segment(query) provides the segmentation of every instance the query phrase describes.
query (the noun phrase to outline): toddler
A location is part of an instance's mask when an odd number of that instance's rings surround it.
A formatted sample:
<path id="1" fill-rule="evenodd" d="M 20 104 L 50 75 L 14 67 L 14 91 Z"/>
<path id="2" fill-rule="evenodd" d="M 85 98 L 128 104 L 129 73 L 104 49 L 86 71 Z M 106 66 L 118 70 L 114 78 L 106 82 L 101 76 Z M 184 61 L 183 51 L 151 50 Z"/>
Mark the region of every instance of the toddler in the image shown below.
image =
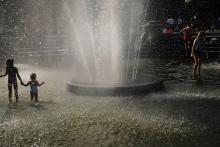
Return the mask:
<path id="1" fill-rule="evenodd" d="M 32 102 L 34 98 L 35 100 L 35 105 L 38 105 L 38 86 L 40 86 L 44 84 L 45 82 L 40 83 L 36 80 L 37 76 L 36 73 L 32 73 L 30 76 L 30 80 L 27 84 L 23 84 L 23 86 L 29 86 L 30 84 L 30 94 L 31 100 Z"/>

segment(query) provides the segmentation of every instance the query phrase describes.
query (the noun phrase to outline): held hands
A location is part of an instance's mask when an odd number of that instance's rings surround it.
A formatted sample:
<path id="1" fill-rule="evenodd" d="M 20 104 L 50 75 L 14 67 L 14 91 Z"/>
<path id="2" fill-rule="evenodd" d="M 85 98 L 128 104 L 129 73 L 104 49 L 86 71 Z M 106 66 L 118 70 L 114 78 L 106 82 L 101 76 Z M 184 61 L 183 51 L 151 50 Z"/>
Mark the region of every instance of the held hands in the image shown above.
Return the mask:
<path id="1" fill-rule="evenodd" d="M 24 85 L 23 81 L 19 82 L 22 83 L 20 84 L 24 86 L 25 84 Z"/>

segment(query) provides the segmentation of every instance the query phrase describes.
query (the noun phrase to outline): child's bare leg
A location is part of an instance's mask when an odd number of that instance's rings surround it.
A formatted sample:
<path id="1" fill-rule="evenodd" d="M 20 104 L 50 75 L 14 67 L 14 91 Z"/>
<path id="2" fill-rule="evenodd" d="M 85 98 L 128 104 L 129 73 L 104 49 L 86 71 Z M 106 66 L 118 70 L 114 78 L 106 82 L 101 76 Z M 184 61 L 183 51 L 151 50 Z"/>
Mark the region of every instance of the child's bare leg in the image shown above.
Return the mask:
<path id="1" fill-rule="evenodd" d="M 18 87 L 17 83 L 14 83 L 13 85 L 14 87 L 14 89 L 16 101 L 17 104 L 19 98 L 18 93 Z"/>
<path id="2" fill-rule="evenodd" d="M 185 54 L 187 57 L 188 51 L 187 42 L 185 40 L 184 44 L 185 48 Z"/>
<path id="3" fill-rule="evenodd" d="M 33 100 L 34 96 L 32 92 L 30 92 L 31 103 Z"/>
<path id="4" fill-rule="evenodd" d="M 35 94 L 35 103 L 38 103 L 38 94 Z"/>
<path id="5" fill-rule="evenodd" d="M 188 41 L 187 44 L 187 48 L 190 49 L 190 41 Z"/>
<path id="6" fill-rule="evenodd" d="M 185 40 L 184 45 L 185 50 L 187 50 L 187 44 Z"/>
<path id="7" fill-rule="evenodd" d="M 12 103 L 12 84 L 8 84 L 8 89 L 9 95 L 8 93 L 9 103 Z"/>

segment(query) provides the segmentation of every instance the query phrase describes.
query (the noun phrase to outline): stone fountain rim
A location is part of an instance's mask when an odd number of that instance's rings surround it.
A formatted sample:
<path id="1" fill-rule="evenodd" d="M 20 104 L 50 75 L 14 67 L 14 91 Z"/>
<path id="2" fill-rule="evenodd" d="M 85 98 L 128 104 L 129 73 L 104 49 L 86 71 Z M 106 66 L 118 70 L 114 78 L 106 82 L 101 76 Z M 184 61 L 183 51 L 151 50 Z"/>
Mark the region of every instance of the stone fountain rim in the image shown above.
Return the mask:
<path id="1" fill-rule="evenodd" d="M 161 90 L 164 88 L 164 81 L 160 79 L 153 76 L 146 76 L 143 80 L 139 81 L 136 81 L 129 84 L 127 83 L 122 84 L 124 83 L 114 84 L 114 85 L 102 83 L 102 85 L 96 85 L 93 83 L 89 83 L 91 84 L 84 82 L 85 83 L 75 82 L 69 82 L 67 85 L 67 89 L 68 91 L 78 95 L 98 96 L 104 96 L 123 95 L 136 95 L 145 94 Z"/>

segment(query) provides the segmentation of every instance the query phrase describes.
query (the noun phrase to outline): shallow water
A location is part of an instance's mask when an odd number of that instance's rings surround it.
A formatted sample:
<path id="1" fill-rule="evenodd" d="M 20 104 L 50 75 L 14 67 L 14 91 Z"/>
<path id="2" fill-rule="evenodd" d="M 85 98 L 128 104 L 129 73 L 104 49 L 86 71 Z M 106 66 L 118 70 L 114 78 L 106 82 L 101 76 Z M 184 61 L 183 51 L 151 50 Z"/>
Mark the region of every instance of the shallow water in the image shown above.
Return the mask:
<path id="1" fill-rule="evenodd" d="M 52 70 L 24 65 L 18 65 L 25 82 L 27 81 L 30 73 L 35 72 L 38 74 L 38 80 L 47 82 L 40 89 L 39 95 L 40 105 L 36 107 L 30 103 L 29 94 L 29 88 L 19 86 L 20 103 L 12 108 L 8 108 L 6 79 L 0 79 L 0 146 L 151 146 L 211 146 L 216 146 L 220 145 L 219 139 L 220 129 L 220 105 L 219 88 L 220 84 L 219 75 L 220 63 L 216 62 L 208 62 L 204 64 L 202 72 L 203 82 L 197 83 L 191 79 L 191 65 L 190 61 L 172 61 L 150 60 L 142 60 L 141 64 L 139 77 L 151 74 L 157 75 L 165 80 L 166 87 L 164 91 L 141 96 L 119 97 L 94 97 L 76 96 L 66 91 L 66 84 L 68 81 L 71 73 L 66 70 Z"/>

